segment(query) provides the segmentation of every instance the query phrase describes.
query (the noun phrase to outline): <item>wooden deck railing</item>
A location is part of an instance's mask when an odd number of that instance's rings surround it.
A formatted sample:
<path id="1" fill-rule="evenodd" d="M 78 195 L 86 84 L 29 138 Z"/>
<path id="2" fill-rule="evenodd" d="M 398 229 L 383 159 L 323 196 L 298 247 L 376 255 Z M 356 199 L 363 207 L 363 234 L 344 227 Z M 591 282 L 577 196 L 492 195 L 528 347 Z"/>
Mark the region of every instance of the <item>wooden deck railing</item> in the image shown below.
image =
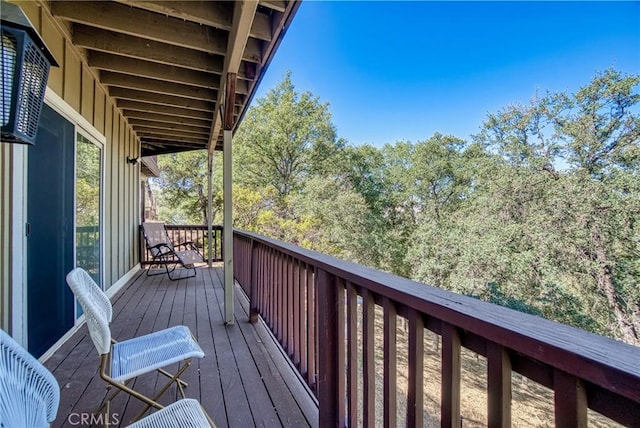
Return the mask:
<path id="1" fill-rule="evenodd" d="M 196 245 L 207 261 L 208 259 L 208 241 L 207 237 L 208 229 L 206 225 L 166 225 L 169 236 L 174 245 L 190 241 Z M 222 226 L 218 225 L 213 225 L 213 261 L 222 261 Z M 149 264 L 153 258 L 151 254 L 147 249 L 142 230 L 142 226 L 140 226 L 140 261 L 142 265 Z"/>
<path id="2" fill-rule="evenodd" d="M 488 427 L 511 426 L 512 373 L 518 373 L 553 391 L 553 415 L 547 415 L 559 427 L 586 426 L 589 408 L 626 426 L 640 426 L 640 349 L 578 329 L 432 287 L 247 232 L 234 231 L 234 255 L 235 277 L 250 298 L 251 316 L 254 321 L 260 314 L 320 402 L 320 426 L 375 426 L 376 387 L 383 390 L 383 421 L 385 428 L 397 426 L 398 393 L 396 367 L 400 358 L 407 363 L 406 426 L 423 427 L 424 343 L 425 329 L 441 337 L 440 419 L 442 427 L 461 427 L 461 347 L 487 358 L 486 391 Z M 400 347 L 396 340 L 396 325 L 403 318 L 408 325 L 408 344 L 402 348 L 407 355 L 400 355 Z M 383 349 L 377 349 L 374 320 L 382 315 Z M 382 358 L 383 380 L 376 379 L 375 364 Z"/>

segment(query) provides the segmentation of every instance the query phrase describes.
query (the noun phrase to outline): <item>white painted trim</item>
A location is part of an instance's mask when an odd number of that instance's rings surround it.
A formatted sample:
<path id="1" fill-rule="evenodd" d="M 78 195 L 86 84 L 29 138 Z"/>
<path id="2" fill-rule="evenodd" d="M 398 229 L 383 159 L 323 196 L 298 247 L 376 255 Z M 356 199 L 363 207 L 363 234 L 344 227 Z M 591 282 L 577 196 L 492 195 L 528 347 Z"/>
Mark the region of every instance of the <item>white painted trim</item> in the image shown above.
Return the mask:
<path id="1" fill-rule="evenodd" d="M 38 359 L 42 364 L 48 359 L 85 324 L 85 316 L 83 313 L 75 322 L 74 326 L 66 333 L 51 347 Z M 140 264 L 137 264 L 128 272 L 108 289 L 105 293 L 111 300 L 114 295 L 138 273 L 140 269 Z"/>
<path id="2" fill-rule="evenodd" d="M 11 322 L 12 329 L 11 334 L 24 348 L 28 349 L 27 269 L 27 239 L 26 235 L 27 211 L 28 151 L 26 146 L 15 144 L 13 148 L 12 161 L 12 185 L 11 194 L 13 199 L 11 217 L 11 246 L 12 258 L 10 271 L 12 275 L 11 296 L 12 317 Z"/>
<path id="3" fill-rule="evenodd" d="M 101 133 L 88 121 L 78 112 L 71 107 L 68 103 L 47 86 L 45 94 L 45 102 L 56 110 L 60 114 L 77 126 L 81 128 L 94 139 L 103 145 L 106 144 L 106 136 Z"/>
<path id="4" fill-rule="evenodd" d="M 140 271 L 141 265 L 138 263 L 128 272 L 104 292 L 109 298 L 111 298 Z"/>

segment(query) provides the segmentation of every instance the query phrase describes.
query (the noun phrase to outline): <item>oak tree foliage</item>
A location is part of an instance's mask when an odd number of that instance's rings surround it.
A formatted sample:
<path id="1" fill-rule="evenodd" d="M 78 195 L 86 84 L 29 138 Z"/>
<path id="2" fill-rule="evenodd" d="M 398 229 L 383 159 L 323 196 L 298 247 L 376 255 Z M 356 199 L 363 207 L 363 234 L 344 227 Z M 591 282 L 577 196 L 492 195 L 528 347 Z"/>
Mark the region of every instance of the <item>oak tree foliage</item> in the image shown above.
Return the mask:
<path id="1" fill-rule="evenodd" d="M 511 105 L 488 115 L 480 131 L 470 141 L 437 133 L 418 142 L 399 141 L 381 146 L 351 145 L 340 139 L 331 121 L 330 106 L 309 92 L 298 93 L 289 74 L 250 109 L 234 138 L 234 220 L 237 226 L 450 290 L 610 336 L 639 346 L 640 340 L 640 77 L 611 69 L 601 72 L 575 93 L 540 93 L 527 104 Z M 206 155 L 183 153 L 162 162 L 162 192 L 168 202 L 194 214 L 193 221 L 205 220 Z M 215 217 L 221 205 L 220 178 L 216 177 L 216 200 Z"/>

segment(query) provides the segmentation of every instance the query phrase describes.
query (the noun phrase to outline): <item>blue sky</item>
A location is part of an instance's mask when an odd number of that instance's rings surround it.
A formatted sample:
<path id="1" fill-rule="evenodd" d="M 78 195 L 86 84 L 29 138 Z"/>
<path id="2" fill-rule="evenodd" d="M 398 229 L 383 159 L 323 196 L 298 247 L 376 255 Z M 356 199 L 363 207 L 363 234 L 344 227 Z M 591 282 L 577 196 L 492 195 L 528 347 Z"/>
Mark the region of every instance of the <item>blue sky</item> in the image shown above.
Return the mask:
<path id="1" fill-rule="evenodd" d="M 628 73 L 640 73 L 640 2 L 454 2 L 324 1 L 304 0 L 258 89 L 257 98 L 279 83 L 287 70 L 291 70 L 293 83 L 298 91 L 310 91 L 324 102 L 329 102 L 338 135 L 353 144 L 371 143 L 378 146 L 400 140 L 417 141 L 426 139 L 436 132 L 467 138 L 478 131 L 487 115 L 511 104 L 528 102 L 537 93 L 564 91 L 573 92 L 590 81 L 596 73 L 610 67 Z"/>

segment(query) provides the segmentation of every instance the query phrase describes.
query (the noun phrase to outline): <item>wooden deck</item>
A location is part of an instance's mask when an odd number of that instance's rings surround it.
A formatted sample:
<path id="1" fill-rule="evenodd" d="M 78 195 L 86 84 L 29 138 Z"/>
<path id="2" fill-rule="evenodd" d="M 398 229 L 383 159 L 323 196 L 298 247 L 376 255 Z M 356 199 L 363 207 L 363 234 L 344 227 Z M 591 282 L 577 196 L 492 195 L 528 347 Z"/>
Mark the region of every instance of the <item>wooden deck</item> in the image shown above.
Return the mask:
<path id="1" fill-rule="evenodd" d="M 182 377 L 190 384 L 186 389 L 187 396 L 198 399 L 218 427 L 283 426 L 318 426 L 318 408 L 261 322 L 254 324 L 248 322 L 247 303 L 240 289 L 236 287 L 236 324 L 226 327 L 223 322 L 223 307 L 222 268 L 200 268 L 196 277 L 172 282 L 164 275 L 147 278 L 143 270 L 113 297 L 114 315 L 112 331 L 114 339 L 121 340 L 180 324 L 189 326 L 207 356 L 203 359 L 195 361 Z M 61 401 L 54 427 L 88 426 L 82 423 L 105 396 L 105 384 L 98 376 L 99 357 L 84 325 L 69 340 L 46 361 L 45 365 L 53 372 L 61 387 Z M 120 421 L 124 425 L 142 409 L 141 402 L 122 393 L 111 403 L 112 422 Z M 160 380 L 155 373 L 137 379 L 133 387 L 148 394 Z M 167 404 L 176 399 L 177 394 L 174 386 L 160 401 Z"/>

